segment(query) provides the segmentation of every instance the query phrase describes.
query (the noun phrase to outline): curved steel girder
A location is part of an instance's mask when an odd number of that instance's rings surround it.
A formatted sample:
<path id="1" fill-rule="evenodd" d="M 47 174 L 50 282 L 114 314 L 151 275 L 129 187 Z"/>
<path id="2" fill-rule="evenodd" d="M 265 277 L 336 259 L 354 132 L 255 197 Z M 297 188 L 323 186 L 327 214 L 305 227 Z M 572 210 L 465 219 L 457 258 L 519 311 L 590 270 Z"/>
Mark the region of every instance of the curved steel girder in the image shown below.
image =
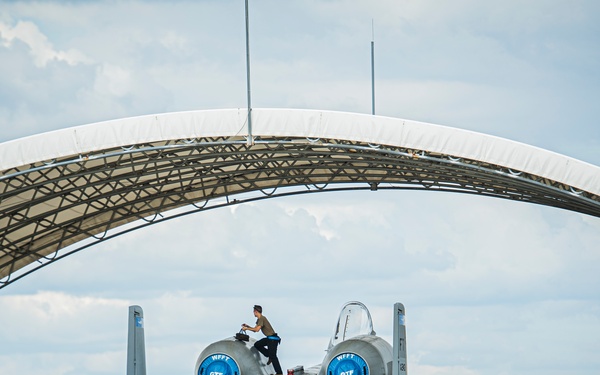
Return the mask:
<path id="1" fill-rule="evenodd" d="M 58 259 L 99 242 L 144 226 L 182 215 L 231 204 L 287 195 L 338 190 L 418 189 L 467 193 L 547 205 L 600 217 L 600 197 L 586 192 L 579 192 L 556 182 L 486 163 L 455 158 L 451 155 L 428 154 L 423 151 L 396 148 L 387 146 L 335 140 L 291 139 L 257 139 L 251 147 L 242 139 L 207 138 L 134 145 L 70 159 L 38 163 L 25 170 L 11 171 L 0 179 L 0 225 L 2 235 L 0 246 L 0 288 Z"/>

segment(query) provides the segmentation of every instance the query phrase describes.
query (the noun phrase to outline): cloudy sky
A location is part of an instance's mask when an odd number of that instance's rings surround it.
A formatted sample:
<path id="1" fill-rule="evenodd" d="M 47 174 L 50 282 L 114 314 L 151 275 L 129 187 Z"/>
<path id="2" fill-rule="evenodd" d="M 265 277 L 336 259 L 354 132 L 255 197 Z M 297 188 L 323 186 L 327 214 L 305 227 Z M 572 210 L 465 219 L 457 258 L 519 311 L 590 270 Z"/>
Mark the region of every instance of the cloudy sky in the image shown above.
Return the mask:
<path id="1" fill-rule="evenodd" d="M 552 208 L 502 200 L 436 192 L 337 192 L 270 200 L 187 216 L 122 236 L 69 257 L 0 290 L 0 375 L 125 374 L 128 305 L 144 307 L 148 375 L 193 374 L 196 358 L 207 344 L 234 334 L 242 322 L 253 323 L 251 305 L 259 303 L 283 339 L 279 355 L 284 368 L 320 363 L 340 307 L 348 300 L 358 300 L 369 306 L 377 333 L 391 342 L 393 302 L 406 304 L 410 373 L 423 375 L 478 374 L 599 374 L 600 364 L 600 219 Z M 370 45 L 374 23 L 377 114 L 459 127 L 516 140 L 600 165 L 600 2 L 569 0 L 438 1 L 428 0 L 250 0 L 253 107 L 305 108 L 370 113 Z M 0 142 L 52 130 L 123 117 L 184 110 L 246 107 L 244 0 L 164 1 L 73 1 L 2 1 L 0 8 Z"/>

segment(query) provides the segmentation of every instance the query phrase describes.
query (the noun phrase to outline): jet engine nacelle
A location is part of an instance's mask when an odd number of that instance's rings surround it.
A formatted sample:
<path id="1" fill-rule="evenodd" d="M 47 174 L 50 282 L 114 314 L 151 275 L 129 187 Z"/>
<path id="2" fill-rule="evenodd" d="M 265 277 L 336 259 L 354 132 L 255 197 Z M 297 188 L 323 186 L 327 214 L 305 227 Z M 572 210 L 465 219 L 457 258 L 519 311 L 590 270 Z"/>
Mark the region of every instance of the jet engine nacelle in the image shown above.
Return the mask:
<path id="1" fill-rule="evenodd" d="M 390 375 L 392 372 L 392 360 L 393 354 L 391 345 L 381 338 L 373 335 L 359 335 L 345 340 L 337 344 L 329 350 L 322 363 L 319 375 Z"/>
<path id="2" fill-rule="evenodd" d="M 336 325 L 328 346 L 326 355 L 322 363 L 306 369 L 301 365 L 288 370 L 288 374 L 300 375 L 390 375 L 394 373 L 398 375 L 406 374 L 406 336 L 404 324 L 404 306 L 398 302 L 394 306 L 394 347 L 377 335 L 373 329 L 372 319 L 368 310 L 364 304 L 356 301 L 352 301 L 345 304 L 342 308 Z M 196 362 L 195 375 L 269 375 L 275 372 L 272 365 L 266 365 L 266 359 L 254 347 L 256 340 L 251 337 L 248 342 L 238 341 L 234 336 L 211 344 L 204 349 Z"/>
<path id="3" fill-rule="evenodd" d="M 259 352 L 253 346 L 256 340 L 252 338 L 247 342 L 237 340 L 233 337 L 212 343 L 202 351 L 196 363 L 195 372 L 196 375 L 238 375 L 242 374 L 263 375 L 267 375 L 273 372 L 271 365 L 267 366 Z"/>

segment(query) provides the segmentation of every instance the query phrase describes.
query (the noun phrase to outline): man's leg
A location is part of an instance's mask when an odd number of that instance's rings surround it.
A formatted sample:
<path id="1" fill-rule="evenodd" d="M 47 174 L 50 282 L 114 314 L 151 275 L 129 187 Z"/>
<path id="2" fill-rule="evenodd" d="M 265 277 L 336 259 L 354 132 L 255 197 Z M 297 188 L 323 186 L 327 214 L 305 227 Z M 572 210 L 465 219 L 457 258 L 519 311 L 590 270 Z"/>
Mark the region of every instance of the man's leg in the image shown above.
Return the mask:
<path id="1" fill-rule="evenodd" d="M 279 342 L 278 340 L 268 340 L 268 356 L 272 363 L 276 374 L 282 374 L 282 370 L 280 364 L 280 363 L 277 357 L 277 349 Z"/>
<path id="2" fill-rule="evenodd" d="M 269 352 L 267 349 L 270 340 L 265 337 L 255 342 L 254 346 L 263 356 L 268 357 L 269 357 Z"/>

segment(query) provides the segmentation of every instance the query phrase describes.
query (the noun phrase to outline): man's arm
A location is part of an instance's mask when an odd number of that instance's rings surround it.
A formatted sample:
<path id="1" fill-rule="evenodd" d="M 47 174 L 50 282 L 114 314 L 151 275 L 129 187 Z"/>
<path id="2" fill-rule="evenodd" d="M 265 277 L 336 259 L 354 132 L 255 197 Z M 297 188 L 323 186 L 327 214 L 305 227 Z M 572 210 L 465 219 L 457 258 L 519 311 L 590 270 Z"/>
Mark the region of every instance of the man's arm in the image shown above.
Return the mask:
<path id="1" fill-rule="evenodd" d="M 254 326 L 256 327 L 251 327 L 248 325 L 244 323 L 242 326 L 242 330 L 246 331 L 247 330 L 253 331 L 254 332 L 258 332 L 262 327 L 259 325 Z"/>

